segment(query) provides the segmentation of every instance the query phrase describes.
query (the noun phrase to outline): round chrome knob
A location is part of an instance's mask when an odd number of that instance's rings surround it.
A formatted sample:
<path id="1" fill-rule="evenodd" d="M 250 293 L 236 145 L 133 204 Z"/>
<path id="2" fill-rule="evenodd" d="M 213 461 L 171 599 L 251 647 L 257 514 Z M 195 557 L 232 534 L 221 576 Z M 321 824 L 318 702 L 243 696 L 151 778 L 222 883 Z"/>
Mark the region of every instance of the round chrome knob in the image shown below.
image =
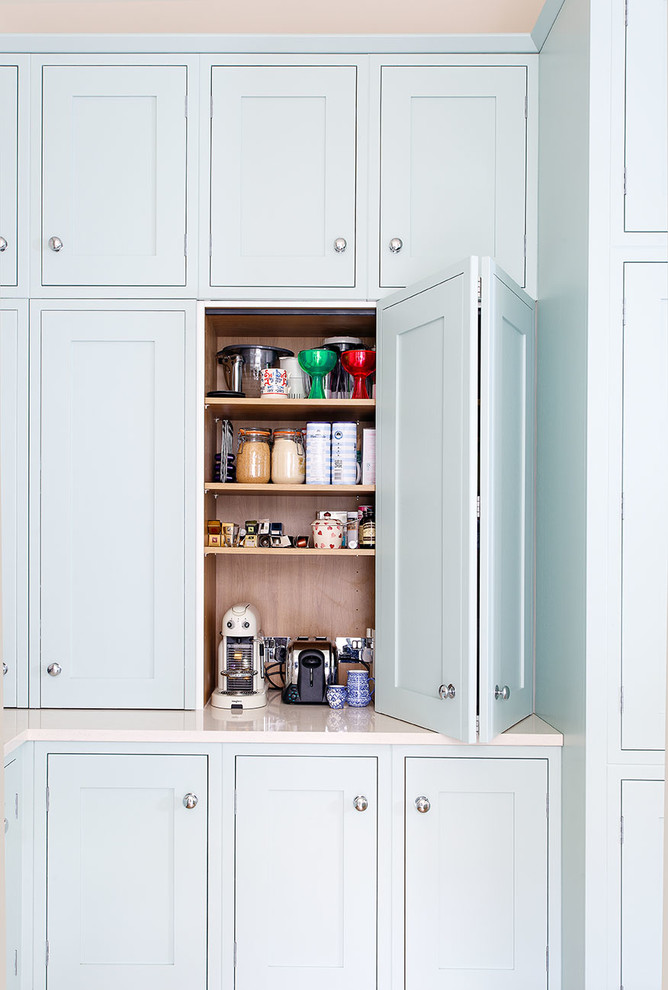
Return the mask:
<path id="1" fill-rule="evenodd" d="M 399 253 L 403 246 L 403 242 L 401 238 L 395 237 L 390 240 L 389 245 L 389 250 L 393 253 Z"/>
<path id="2" fill-rule="evenodd" d="M 7 250 L 8 244 L 7 239 L 1 236 L 0 237 L 0 252 L 3 252 Z"/>
<path id="3" fill-rule="evenodd" d="M 417 811 L 422 814 L 429 812 L 431 806 L 430 802 L 426 796 L 422 795 L 415 799 L 415 806 Z"/>
<path id="4" fill-rule="evenodd" d="M 49 247 L 55 252 L 61 251 L 63 247 L 63 243 L 61 239 L 56 236 L 51 236 L 48 242 Z"/>
<path id="5" fill-rule="evenodd" d="M 340 237 L 335 239 L 334 244 L 334 250 L 338 253 L 342 253 L 346 250 L 347 242 L 345 238 Z"/>
<path id="6" fill-rule="evenodd" d="M 354 798 L 353 804 L 355 808 L 358 812 L 364 812 L 368 807 L 368 801 L 366 797 L 362 795 L 359 795 Z"/>
<path id="7" fill-rule="evenodd" d="M 496 700 L 509 700 L 511 693 L 510 688 L 506 685 L 502 688 L 498 685 L 495 686 L 494 696 Z"/>
<path id="8" fill-rule="evenodd" d="M 3 676 L 7 674 L 8 672 L 8 667 L 7 663 L 3 661 L 2 666 L 2 670 Z"/>
<path id="9" fill-rule="evenodd" d="M 454 699 L 456 695 L 456 687 L 452 684 L 447 685 L 449 686 L 441 685 L 439 688 L 439 696 L 441 700 Z"/>
<path id="10" fill-rule="evenodd" d="M 188 792 L 183 799 L 183 804 L 187 810 L 191 810 L 195 808 L 198 803 L 198 799 L 196 795 L 192 792 Z"/>
<path id="11" fill-rule="evenodd" d="M 62 668 L 60 664 L 56 662 L 47 665 L 47 672 L 50 676 L 55 677 L 61 674 Z"/>

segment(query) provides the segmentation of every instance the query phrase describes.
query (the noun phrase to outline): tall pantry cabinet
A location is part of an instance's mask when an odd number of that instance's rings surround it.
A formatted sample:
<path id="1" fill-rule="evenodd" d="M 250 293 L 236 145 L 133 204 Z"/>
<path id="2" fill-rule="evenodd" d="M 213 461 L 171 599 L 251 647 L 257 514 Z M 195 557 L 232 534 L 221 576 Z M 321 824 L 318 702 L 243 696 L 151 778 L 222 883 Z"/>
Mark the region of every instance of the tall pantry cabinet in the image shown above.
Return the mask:
<path id="1" fill-rule="evenodd" d="M 539 244 L 538 419 L 536 712 L 564 729 L 563 852 L 564 986 L 597 990 L 602 984 L 660 990 L 660 902 L 664 761 L 668 534 L 662 509 L 668 495 L 664 440 L 668 423 L 668 305 L 666 84 L 666 0 L 592 0 L 587 5 L 566 0 L 541 53 L 540 240 Z"/>

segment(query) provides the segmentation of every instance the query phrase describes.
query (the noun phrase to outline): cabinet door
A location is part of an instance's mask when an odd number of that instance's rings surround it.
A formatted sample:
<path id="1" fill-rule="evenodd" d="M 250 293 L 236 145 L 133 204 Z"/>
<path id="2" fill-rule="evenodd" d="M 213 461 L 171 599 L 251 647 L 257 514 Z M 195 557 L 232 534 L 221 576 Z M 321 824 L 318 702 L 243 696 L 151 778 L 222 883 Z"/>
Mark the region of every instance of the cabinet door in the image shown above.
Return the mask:
<path id="1" fill-rule="evenodd" d="M 212 69 L 211 234 L 211 286 L 355 286 L 356 106 L 357 69 L 353 66 L 281 66 L 265 67 L 217 66 Z"/>
<path id="2" fill-rule="evenodd" d="M 17 286 L 17 255 L 18 233 L 17 213 L 18 197 L 18 66 L 1 65 L 0 70 L 0 286 Z"/>
<path id="3" fill-rule="evenodd" d="M 620 984 L 630 990 L 661 990 L 663 891 L 662 883 L 663 871 L 664 785 L 661 780 L 622 780 L 623 843 L 621 847 L 621 963 Z"/>
<path id="4" fill-rule="evenodd" d="M 185 286 L 186 180 L 186 119 L 187 69 L 183 66 L 44 66 L 42 80 L 42 284 L 57 286 L 120 286 Z M 57 250 L 52 238 L 57 238 L 63 245 Z"/>
<path id="5" fill-rule="evenodd" d="M 479 698 L 481 740 L 487 738 L 530 713 L 532 704 L 532 534 L 533 308 L 529 298 L 487 260 L 471 259 L 442 275 L 389 298 L 379 305 L 380 336 L 378 379 L 383 398 L 379 413 L 377 592 L 377 635 L 376 710 L 469 742 L 475 741 Z M 482 277 L 483 298 L 478 348 L 478 277 Z M 494 697 L 507 686 L 510 698 Z"/>
<path id="6" fill-rule="evenodd" d="M 67 755 L 48 757 L 48 785 L 49 791 L 47 892 L 48 984 L 50 990 L 106 990 L 121 986 L 126 990 L 206 990 L 207 856 L 207 761 L 205 756 Z M 199 801 L 193 809 L 184 806 L 185 795 L 194 794 Z"/>
<path id="7" fill-rule="evenodd" d="M 351 986 L 376 987 L 376 914 L 377 762 L 374 758 L 340 757 L 241 757 L 237 759 L 236 870 L 236 927 L 237 959 L 235 987 L 239 990 L 344 990 Z"/>
<path id="8" fill-rule="evenodd" d="M 668 221 L 668 142 L 666 125 L 668 113 L 667 93 L 668 83 L 667 69 L 668 59 L 666 42 L 667 24 L 667 0 L 626 0 L 625 128 L 625 230 L 630 231 L 666 231 Z"/>
<path id="9" fill-rule="evenodd" d="M 622 748 L 663 750 L 665 743 L 665 674 L 667 642 L 668 607 L 668 515 L 659 508 L 668 504 L 668 465 L 666 461 L 664 440 L 668 433 L 668 265 L 657 263 L 631 263 L 625 265 L 625 318 L 623 345 L 623 442 L 622 480 L 623 492 L 621 616 L 622 680 L 624 704 L 622 718 Z"/>
<path id="10" fill-rule="evenodd" d="M 20 990 L 23 980 L 22 974 L 23 962 L 21 951 L 22 883 L 22 834 L 21 825 L 22 803 L 20 762 L 14 759 L 4 767 L 4 828 L 5 850 L 6 968 L 6 990 Z"/>
<path id="11" fill-rule="evenodd" d="M 406 990 L 440 990 L 451 986 L 461 990 L 536 990 L 547 985 L 546 960 L 547 936 L 547 765 L 545 760 L 495 760 L 410 758 L 406 760 L 406 888 L 405 892 Z M 418 798 L 426 798 L 429 808 L 422 802 L 422 814 L 415 805 Z"/>
<path id="12" fill-rule="evenodd" d="M 28 521 L 27 516 L 28 482 L 28 326 L 26 302 L 13 303 L 0 302 L 0 489 L 2 588 L 1 658 L 3 665 L 3 702 L 5 707 L 26 706 L 28 669 L 27 630 L 28 617 L 27 590 Z"/>
<path id="13" fill-rule="evenodd" d="M 185 372 L 186 314 L 182 311 L 91 310 L 42 310 L 37 317 L 41 366 L 41 468 L 40 523 L 41 559 L 41 702 L 44 707 L 178 708 L 184 706 Z"/>
<path id="14" fill-rule="evenodd" d="M 526 121 L 527 71 L 525 67 L 482 67 L 394 66 L 382 68 L 380 264 L 381 286 L 404 286 L 468 255 L 492 255 L 519 285 L 525 285 L 526 183 Z"/>

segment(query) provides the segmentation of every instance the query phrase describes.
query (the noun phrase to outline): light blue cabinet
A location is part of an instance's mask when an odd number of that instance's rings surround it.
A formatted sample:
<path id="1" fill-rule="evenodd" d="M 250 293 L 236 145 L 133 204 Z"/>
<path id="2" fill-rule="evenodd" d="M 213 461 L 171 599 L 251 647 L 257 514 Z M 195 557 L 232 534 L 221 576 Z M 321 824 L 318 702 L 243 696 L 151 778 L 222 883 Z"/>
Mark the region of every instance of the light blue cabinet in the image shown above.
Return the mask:
<path id="1" fill-rule="evenodd" d="M 18 90 L 19 69 L 17 65 L 2 65 L 0 67 L 0 287 L 16 286 L 18 273 Z"/>
<path id="2" fill-rule="evenodd" d="M 379 259 L 381 287 L 403 287 L 469 255 L 493 256 L 520 286 L 526 286 L 527 184 L 527 66 L 492 66 L 384 65 L 381 72 L 380 229 Z"/>
<path id="3" fill-rule="evenodd" d="M 190 576 L 186 566 L 186 542 L 192 540 L 186 521 L 189 486 L 186 471 L 193 452 L 186 449 L 186 428 L 191 422 L 186 396 L 191 396 L 192 308 L 145 304 L 144 308 L 119 304 L 80 306 L 49 304 L 33 308 L 31 378 L 40 398 L 40 417 L 32 425 L 32 484 L 36 487 L 32 585 L 34 608 L 32 635 L 39 657 L 39 685 L 42 707 L 184 708 L 194 643 L 186 640 L 186 606 Z"/>
<path id="4" fill-rule="evenodd" d="M 405 850 L 406 954 L 405 958 L 406 990 L 443 990 L 446 986 L 464 990 L 539 990 L 547 987 L 548 895 L 547 760 L 408 758 L 406 762 Z"/>
<path id="5" fill-rule="evenodd" d="M 19 990 L 27 985 L 23 974 L 24 964 L 22 949 L 23 879 L 23 812 L 24 798 L 22 786 L 20 757 L 14 757 L 4 765 L 4 830 L 5 852 L 5 900 L 6 922 L 5 934 L 6 944 L 6 957 L 5 986 L 6 990 Z"/>
<path id="6" fill-rule="evenodd" d="M 667 24 L 667 0 L 626 0 L 624 7 L 626 22 L 625 55 L 624 154 L 625 230 L 631 232 L 666 231 L 668 223 L 668 146 L 667 123 L 668 58 L 666 42 Z M 622 17 L 622 3 L 616 7 Z"/>
<path id="7" fill-rule="evenodd" d="M 353 287 L 355 283 L 357 108 L 358 68 L 354 65 L 215 65 L 212 70 L 210 201 L 211 246 L 210 283 L 212 287 Z"/>
<path id="8" fill-rule="evenodd" d="M 439 276 L 388 298 L 379 305 L 379 451 L 377 483 L 378 544 L 377 551 L 377 633 L 376 710 L 468 742 L 475 742 L 479 717 L 479 739 L 486 742 L 533 711 L 533 513 L 534 303 L 490 259 L 471 259 Z"/>
<path id="9" fill-rule="evenodd" d="M 41 286 L 151 286 L 167 288 L 186 285 L 187 179 L 187 116 L 188 70 L 186 65 L 43 65 L 40 82 L 41 93 Z"/>
<path id="10" fill-rule="evenodd" d="M 3 701 L 5 707 L 26 706 L 28 681 L 28 328 L 27 301 L 12 302 L 0 301 L 0 500 L 2 561 L 2 600 L 1 659 L 3 666 Z"/>
<path id="11" fill-rule="evenodd" d="M 656 507 L 668 505 L 668 467 L 661 439 L 668 435 L 668 266 L 663 263 L 627 263 L 624 268 L 622 463 L 621 616 L 622 690 L 621 741 L 624 750 L 663 750 L 665 745 L 665 690 L 668 607 L 668 517 Z"/>
<path id="12" fill-rule="evenodd" d="M 105 990 L 120 986 L 130 990 L 206 990 L 207 874 L 207 757 L 201 756 L 82 755 L 60 754 L 48 756 L 48 841 L 47 930 L 48 952 L 47 984 L 50 990 Z"/>
<path id="13" fill-rule="evenodd" d="M 621 846 L 621 951 L 619 985 L 631 990 L 661 990 L 663 889 L 664 784 L 662 780 L 626 779 L 621 784 L 622 841 Z"/>
<path id="14" fill-rule="evenodd" d="M 377 902 L 376 898 L 378 809 L 377 759 L 369 757 L 306 756 L 236 758 L 236 798 L 235 937 L 237 948 L 235 979 L 236 990 L 310 990 L 315 986 L 326 990 L 342 990 L 352 985 L 367 988 L 376 986 Z"/>

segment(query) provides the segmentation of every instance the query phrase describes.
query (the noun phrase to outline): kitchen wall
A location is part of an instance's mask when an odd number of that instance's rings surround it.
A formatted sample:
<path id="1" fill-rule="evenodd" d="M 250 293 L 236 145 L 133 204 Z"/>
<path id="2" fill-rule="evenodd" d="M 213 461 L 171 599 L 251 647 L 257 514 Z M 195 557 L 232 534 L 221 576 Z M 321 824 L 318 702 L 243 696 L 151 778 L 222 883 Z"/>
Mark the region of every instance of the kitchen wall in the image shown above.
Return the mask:
<path id="1" fill-rule="evenodd" d="M 256 0 L 251 4 L 230 0 L 80 0 L 73 2 L 58 0 L 0 0 L 0 33 L 96 33 L 169 32 L 180 33 L 359 34 L 523 33 L 532 31 L 544 0 L 432 0 L 414 0 L 411 4 L 378 0 L 338 0 L 333 4 L 308 0 Z"/>

